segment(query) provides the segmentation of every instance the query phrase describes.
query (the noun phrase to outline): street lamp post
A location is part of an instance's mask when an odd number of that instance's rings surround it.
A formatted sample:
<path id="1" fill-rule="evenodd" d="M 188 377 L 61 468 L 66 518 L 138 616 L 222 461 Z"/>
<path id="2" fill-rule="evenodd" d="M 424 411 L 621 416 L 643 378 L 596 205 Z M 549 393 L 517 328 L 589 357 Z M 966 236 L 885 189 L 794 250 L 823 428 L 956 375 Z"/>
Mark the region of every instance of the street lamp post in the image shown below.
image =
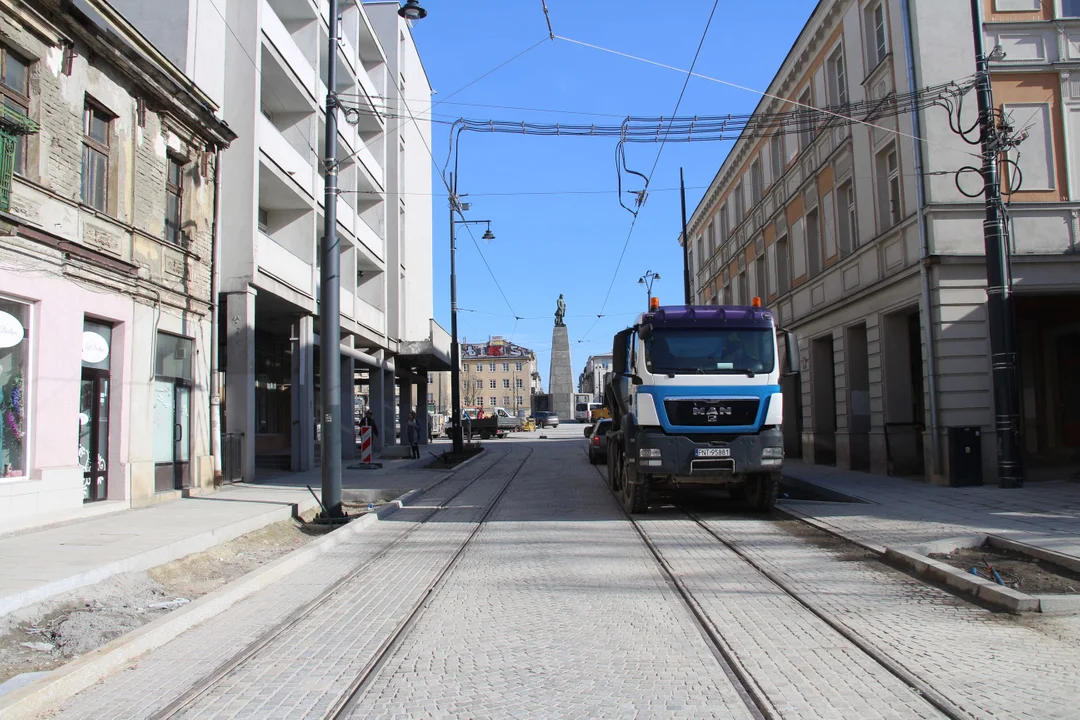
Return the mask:
<path id="1" fill-rule="evenodd" d="M 462 203 L 456 192 L 456 180 L 452 172 L 449 183 L 451 190 L 449 201 L 450 211 L 450 291 L 452 344 L 451 345 L 451 401 L 452 409 L 451 430 L 453 453 L 458 454 L 464 453 L 464 444 L 461 420 L 461 398 L 460 375 L 461 368 L 460 347 L 458 340 L 456 266 L 456 224 L 487 224 L 487 228 L 483 236 L 483 240 L 492 240 L 496 237 L 491 233 L 489 220 L 465 220 L 462 212 L 470 207 L 466 203 Z M 462 215 L 462 220 L 455 219 L 455 214 Z"/>
<path id="2" fill-rule="evenodd" d="M 660 275 L 648 269 L 645 274 L 639 279 L 638 284 L 646 285 L 648 300 L 647 309 L 651 309 L 652 301 L 652 292 L 651 292 L 654 281 L 661 279 Z"/>

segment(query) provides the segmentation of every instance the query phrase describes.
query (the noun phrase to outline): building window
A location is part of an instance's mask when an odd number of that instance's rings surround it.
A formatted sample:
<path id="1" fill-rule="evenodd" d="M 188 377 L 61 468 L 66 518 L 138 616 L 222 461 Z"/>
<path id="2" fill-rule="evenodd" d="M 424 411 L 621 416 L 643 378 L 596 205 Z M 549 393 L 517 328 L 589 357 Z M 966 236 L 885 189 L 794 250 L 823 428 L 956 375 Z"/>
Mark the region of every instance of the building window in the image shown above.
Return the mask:
<path id="1" fill-rule="evenodd" d="M 829 59 L 827 64 L 828 72 L 829 98 L 831 104 L 837 106 L 847 105 L 848 99 L 845 66 L 842 46 L 839 46 Z"/>
<path id="2" fill-rule="evenodd" d="M 182 221 L 183 195 L 183 164 L 178 160 L 170 156 L 167 161 L 165 237 L 167 241 L 173 244 L 181 245 L 183 241 L 183 234 L 181 229 Z"/>
<path id="3" fill-rule="evenodd" d="M 775 242 L 777 261 L 777 288 L 778 294 L 785 294 L 790 288 L 791 277 L 790 274 L 790 266 L 789 245 L 787 235 L 784 235 Z"/>
<path id="4" fill-rule="evenodd" d="M 705 253 L 704 244 L 704 236 L 699 236 L 697 240 L 697 248 L 699 257 L 703 267 L 705 263 L 707 257 Z"/>
<path id="5" fill-rule="evenodd" d="M 497 386 L 496 380 L 493 379 L 489 381 L 489 385 L 490 389 L 495 389 Z"/>
<path id="6" fill-rule="evenodd" d="M 750 174 L 751 176 L 751 199 L 752 197 L 751 208 L 760 203 L 763 197 L 764 188 L 763 183 L 763 172 L 760 157 L 751 164 Z"/>
<path id="7" fill-rule="evenodd" d="M 476 371 L 479 372 L 483 372 L 483 367 L 484 367 L 482 363 L 477 363 L 476 367 Z"/>
<path id="8" fill-rule="evenodd" d="M 731 284 L 727 284 L 723 289 L 723 305 L 728 306 L 733 305 L 733 293 Z"/>
<path id="9" fill-rule="evenodd" d="M 814 137 L 814 113 L 812 109 L 812 96 L 811 89 L 808 87 L 799 97 L 798 101 L 799 105 L 798 110 L 800 114 L 799 125 L 799 148 L 801 152 L 812 144 Z"/>
<path id="10" fill-rule="evenodd" d="M 736 186 L 734 192 L 734 224 L 738 227 L 744 216 L 744 199 L 742 182 L 740 181 Z"/>
<path id="11" fill-rule="evenodd" d="M 868 66 L 871 71 L 884 59 L 888 52 L 887 33 L 885 18 L 884 3 L 879 2 L 865 10 L 865 27 L 867 36 L 866 43 L 868 58 Z"/>
<path id="12" fill-rule="evenodd" d="M 495 396 L 491 396 L 490 399 L 490 405 L 494 407 L 495 406 L 497 405 L 497 397 Z"/>
<path id="13" fill-rule="evenodd" d="M 523 363 L 517 361 L 516 366 L 516 371 L 521 372 L 523 369 Z"/>
<path id="14" fill-rule="evenodd" d="M 484 400 L 482 396 L 478 396 L 477 399 L 477 406 L 479 407 L 483 407 L 484 405 Z"/>
<path id="15" fill-rule="evenodd" d="M 515 382 L 516 386 L 516 388 L 520 389 L 524 387 L 522 378 L 517 378 Z"/>
<path id="16" fill-rule="evenodd" d="M 784 159 L 783 136 L 778 134 L 770 138 L 770 149 L 771 171 L 772 175 L 771 180 L 772 183 L 779 181 L 783 174 L 784 168 Z"/>
<path id="17" fill-rule="evenodd" d="M 852 182 L 848 181 L 841 185 L 837 193 L 839 224 L 839 245 L 841 257 L 846 257 L 854 251 L 857 241 L 855 196 Z"/>
<path id="18" fill-rule="evenodd" d="M 768 291 L 766 283 L 766 269 L 764 256 L 759 256 L 753 263 L 754 268 L 755 286 L 754 292 L 756 296 L 765 299 L 768 297 Z"/>
<path id="19" fill-rule="evenodd" d="M 524 397 L 520 395 L 518 396 L 517 397 L 517 403 L 519 406 L 524 404 L 523 398 Z"/>
<path id="20" fill-rule="evenodd" d="M 821 244 L 819 214 L 816 207 L 806 214 L 806 236 L 808 248 L 809 262 L 809 273 L 811 277 L 815 276 L 821 272 L 823 261 L 823 254 Z"/>
<path id="21" fill-rule="evenodd" d="M 737 286 L 739 304 L 745 306 L 749 305 L 749 289 L 747 283 L 747 276 L 744 270 L 737 275 Z"/>
<path id="22" fill-rule="evenodd" d="M 87 104 L 84 109 L 84 127 L 81 196 L 82 202 L 104 213 L 107 209 L 108 195 L 107 191 L 109 163 L 109 139 L 111 119 L 105 112 L 95 106 Z"/>
<path id="23" fill-rule="evenodd" d="M 503 388 L 505 389 L 509 389 L 510 387 L 510 379 L 505 379 L 504 377 L 503 382 Z"/>
<path id="24" fill-rule="evenodd" d="M 1009 151 L 1009 159 L 1018 164 L 1022 175 L 1022 189 L 1026 191 L 1033 190 L 1054 190 L 1056 186 L 1056 174 L 1052 124 L 1052 113 L 1049 103 L 1011 103 L 1002 105 L 1004 114 L 1024 129 L 1027 135 L 1020 148 Z M 1003 171 L 1008 182 L 1012 182 L 1014 174 Z"/>
<path id="25" fill-rule="evenodd" d="M 4 478 L 22 478 L 28 475 L 28 450 L 30 446 L 28 431 L 29 394 L 32 384 L 28 378 L 30 354 L 30 305 L 10 300 L 0 297 L 0 475 Z"/>
<path id="26" fill-rule="evenodd" d="M 25 117 L 29 117 L 29 64 L 6 48 L 0 46 L 0 89 L 5 107 L 16 112 Z M 25 174 L 26 152 L 26 136 L 15 137 L 15 148 L 13 166 L 13 172 L 20 175 Z"/>
<path id="27" fill-rule="evenodd" d="M 730 225 L 728 213 L 728 207 L 726 204 L 721 207 L 719 215 L 719 236 L 718 243 L 722 246 L 728 242 L 730 231 Z"/>
<path id="28" fill-rule="evenodd" d="M 504 406 L 506 406 L 510 404 L 510 396 L 503 396 L 503 402 Z"/>
<path id="29" fill-rule="evenodd" d="M 496 364 L 494 363 L 489 363 L 489 371 L 492 372 L 496 372 Z"/>
<path id="30" fill-rule="evenodd" d="M 257 212 L 257 222 L 259 231 L 265 234 L 269 234 L 268 225 L 268 211 L 259 205 Z"/>
<path id="31" fill-rule="evenodd" d="M 508 372 L 509 370 L 509 363 L 504 363 L 503 362 L 502 367 L 503 372 Z"/>
<path id="32" fill-rule="evenodd" d="M 716 234 L 715 221 L 709 223 L 706 234 L 708 241 L 709 255 L 714 255 L 717 247 Z"/>
<path id="33" fill-rule="evenodd" d="M 1080 0 L 1061 0 L 1061 17 L 1080 17 Z"/>
<path id="34" fill-rule="evenodd" d="M 877 154 L 877 166 L 879 189 L 881 231 L 898 224 L 901 218 L 901 206 L 900 183 L 897 151 L 895 145 L 891 145 Z"/>

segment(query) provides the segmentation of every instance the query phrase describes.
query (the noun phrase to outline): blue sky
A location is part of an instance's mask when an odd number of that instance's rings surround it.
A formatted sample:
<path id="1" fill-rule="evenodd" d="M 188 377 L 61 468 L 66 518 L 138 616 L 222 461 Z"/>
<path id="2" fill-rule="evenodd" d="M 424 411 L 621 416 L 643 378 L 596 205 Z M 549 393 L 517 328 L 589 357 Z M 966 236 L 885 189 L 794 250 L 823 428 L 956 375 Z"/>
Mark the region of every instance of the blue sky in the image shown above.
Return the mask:
<path id="1" fill-rule="evenodd" d="M 684 168 L 689 216 L 730 149 L 731 143 L 666 143 L 654 174 L 648 199 L 641 211 L 617 276 L 614 270 L 633 218 L 618 202 L 614 138 L 578 138 L 466 133 L 461 137 L 459 190 L 472 205 L 467 217 L 492 221 L 494 242 L 481 241 L 484 225 L 472 226 L 476 244 L 459 225 L 457 263 L 460 336 L 475 343 L 497 334 L 535 350 L 546 391 L 553 319 L 558 293 L 564 293 L 575 380 L 589 355 L 610 352 L 612 334 L 628 325 L 646 305 L 646 292 L 636 281 L 648 269 L 661 274 L 653 290 L 666 304 L 683 302 L 682 259 L 677 239 L 680 230 L 679 167 Z M 686 75 L 557 39 L 549 40 L 434 109 L 436 119 L 466 118 L 542 122 L 618 124 L 625 115 L 670 116 Z M 438 101 L 547 36 L 541 0 L 427 0 L 428 17 L 414 25 L 413 33 Z M 681 68 L 689 68 L 713 4 L 709 1 L 600 3 L 593 0 L 547 0 L 555 34 Z M 720 2 L 694 72 L 765 90 L 817 2 L 810 0 L 772 0 L 767 3 Z M 450 330 L 448 209 L 444 186 L 433 168 L 435 319 Z M 677 114 L 710 115 L 752 112 L 760 96 L 692 77 Z M 648 176 L 661 145 L 657 143 L 627 145 L 627 166 Z M 432 149 L 441 169 L 448 149 L 448 125 L 435 124 Z M 479 253 L 478 246 L 506 295 L 505 301 Z M 560 111 L 544 112 L 480 106 L 497 105 Z"/>

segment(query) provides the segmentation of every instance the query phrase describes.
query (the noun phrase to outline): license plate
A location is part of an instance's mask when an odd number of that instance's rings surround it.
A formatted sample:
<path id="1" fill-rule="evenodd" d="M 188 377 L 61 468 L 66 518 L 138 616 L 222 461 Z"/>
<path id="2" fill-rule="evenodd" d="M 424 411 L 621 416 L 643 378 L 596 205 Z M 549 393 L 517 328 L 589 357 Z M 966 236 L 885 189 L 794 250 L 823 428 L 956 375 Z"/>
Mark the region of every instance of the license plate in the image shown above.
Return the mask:
<path id="1" fill-rule="evenodd" d="M 695 451 L 695 457 L 730 457 L 730 448 L 697 448 Z"/>

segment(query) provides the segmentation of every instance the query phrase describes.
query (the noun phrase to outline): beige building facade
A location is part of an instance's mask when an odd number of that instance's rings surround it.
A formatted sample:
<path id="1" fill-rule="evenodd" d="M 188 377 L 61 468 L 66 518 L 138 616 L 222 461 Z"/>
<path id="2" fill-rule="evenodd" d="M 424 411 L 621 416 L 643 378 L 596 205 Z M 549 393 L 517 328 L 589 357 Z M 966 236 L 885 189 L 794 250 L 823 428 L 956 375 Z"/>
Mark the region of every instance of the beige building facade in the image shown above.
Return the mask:
<path id="1" fill-rule="evenodd" d="M 531 412 L 532 378 L 537 372 L 535 353 L 531 350 L 514 344 L 499 336 L 493 336 L 487 343 L 462 343 L 461 394 L 463 407 L 475 407 L 482 408 L 503 407 L 513 415 L 527 415 Z"/>
<path id="2" fill-rule="evenodd" d="M 821 464 L 923 478 L 937 483 L 959 482 L 975 473 L 987 484 L 997 483 L 981 201 L 969 199 L 958 190 L 955 171 L 978 163 L 977 150 L 952 131 L 945 108 L 933 107 L 854 125 L 831 121 L 795 134 L 739 138 L 688 224 L 692 288 L 697 303 L 746 304 L 757 295 L 800 340 L 802 371 L 784 385 L 787 453 Z M 1028 135 L 1011 158 L 1022 171 L 1023 183 L 1007 195 L 1021 393 L 1022 439 L 1028 479 L 1059 474 L 1062 467 L 1080 460 L 1080 381 L 1073 369 L 1080 358 L 1080 131 L 1080 5 L 1066 0 L 984 0 L 980 25 L 987 51 L 1000 44 L 1006 55 L 990 64 L 995 107 Z M 975 66 L 969 3 L 934 0 L 821 0 L 755 112 L 774 113 L 798 109 L 792 102 L 815 107 L 839 106 L 972 77 Z M 974 92 L 967 95 L 958 121 L 967 129 L 977 120 Z"/>

